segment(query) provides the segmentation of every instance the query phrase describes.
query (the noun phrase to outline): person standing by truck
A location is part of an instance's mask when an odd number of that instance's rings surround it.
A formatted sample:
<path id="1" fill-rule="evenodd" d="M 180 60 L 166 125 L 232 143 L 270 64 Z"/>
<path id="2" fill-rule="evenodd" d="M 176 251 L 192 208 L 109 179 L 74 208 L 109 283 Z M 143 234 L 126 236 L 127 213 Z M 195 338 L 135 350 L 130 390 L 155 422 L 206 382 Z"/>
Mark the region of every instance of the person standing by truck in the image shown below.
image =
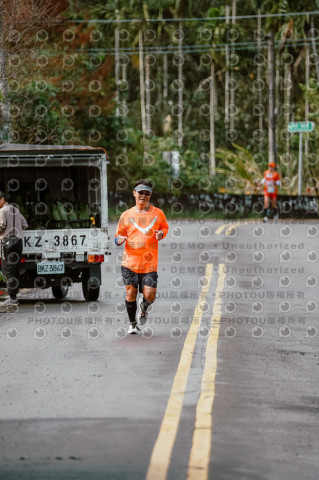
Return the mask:
<path id="1" fill-rule="evenodd" d="M 144 325 L 147 318 L 147 309 L 154 302 L 156 295 L 158 275 L 157 273 L 158 257 L 158 242 L 164 238 L 167 234 L 169 229 L 165 215 L 163 211 L 149 203 L 152 192 L 152 183 L 144 178 L 136 182 L 134 186 L 133 193 L 135 200 L 135 206 L 128 210 L 122 213 L 117 228 L 115 236 L 115 244 L 119 246 L 125 243 L 125 250 L 123 254 L 121 269 L 123 280 L 126 287 L 126 294 L 125 303 L 130 323 L 128 334 L 136 334 L 140 330 L 137 324 Z M 143 294 L 140 298 L 139 303 L 139 312 L 137 322 L 136 321 L 137 304 L 136 300 L 138 291 Z"/>
<path id="2" fill-rule="evenodd" d="M 22 254 L 23 246 L 22 240 L 23 236 L 23 230 L 27 229 L 28 225 L 26 220 L 17 208 L 7 202 L 7 198 L 4 192 L 0 190 L 0 226 L 1 256 L 2 270 L 6 278 L 7 291 L 10 297 L 1 304 L 4 306 L 19 305 L 17 295 L 19 288 L 19 271 Z M 14 245 L 10 253 L 6 253 L 6 243 L 9 239 L 13 239 Z"/>

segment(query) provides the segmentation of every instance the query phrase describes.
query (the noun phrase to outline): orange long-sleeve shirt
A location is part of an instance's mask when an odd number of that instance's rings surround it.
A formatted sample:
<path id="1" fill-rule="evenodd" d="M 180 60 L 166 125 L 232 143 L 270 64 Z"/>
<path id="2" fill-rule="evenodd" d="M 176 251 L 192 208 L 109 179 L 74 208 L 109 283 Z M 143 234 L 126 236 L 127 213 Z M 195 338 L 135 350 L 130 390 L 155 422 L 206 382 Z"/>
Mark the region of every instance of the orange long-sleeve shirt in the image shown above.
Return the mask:
<path id="1" fill-rule="evenodd" d="M 126 236 L 125 249 L 122 258 L 122 265 L 137 273 L 145 273 L 157 271 L 158 259 L 158 241 L 155 237 L 155 230 L 163 230 L 163 239 L 167 234 L 169 229 L 164 212 L 158 208 L 151 205 L 148 211 L 137 212 L 134 206 L 122 214 L 119 221 L 116 232 L 115 237 L 119 236 Z"/>

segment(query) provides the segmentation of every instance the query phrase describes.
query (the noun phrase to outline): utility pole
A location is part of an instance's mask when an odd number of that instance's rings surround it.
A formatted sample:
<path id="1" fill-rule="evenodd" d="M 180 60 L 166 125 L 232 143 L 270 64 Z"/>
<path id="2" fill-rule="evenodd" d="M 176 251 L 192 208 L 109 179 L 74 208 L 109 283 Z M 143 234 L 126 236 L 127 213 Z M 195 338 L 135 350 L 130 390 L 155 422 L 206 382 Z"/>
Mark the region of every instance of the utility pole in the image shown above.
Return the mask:
<path id="1" fill-rule="evenodd" d="M 275 125 L 275 92 L 274 69 L 274 35 L 272 32 L 268 34 L 268 96 L 269 94 L 268 103 L 268 163 L 276 163 L 276 148 Z"/>

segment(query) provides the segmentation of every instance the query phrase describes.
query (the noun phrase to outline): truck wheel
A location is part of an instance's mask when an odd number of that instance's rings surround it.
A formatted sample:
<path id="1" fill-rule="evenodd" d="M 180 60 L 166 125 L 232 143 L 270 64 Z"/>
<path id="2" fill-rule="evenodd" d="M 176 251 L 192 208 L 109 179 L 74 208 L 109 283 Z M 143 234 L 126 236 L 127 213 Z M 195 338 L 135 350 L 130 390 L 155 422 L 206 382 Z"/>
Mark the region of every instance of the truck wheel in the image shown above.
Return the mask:
<path id="1" fill-rule="evenodd" d="M 88 278 L 85 274 L 84 277 L 82 281 L 82 287 L 83 295 L 86 301 L 94 301 L 98 299 L 100 291 L 100 286 L 101 285 L 97 284 L 95 277 L 90 277 Z"/>
<path id="2" fill-rule="evenodd" d="M 54 297 L 54 298 L 61 299 L 66 297 L 68 293 L 69 288 L 66 284 L 66 286 L 52 286 L 52 293 Z"/>

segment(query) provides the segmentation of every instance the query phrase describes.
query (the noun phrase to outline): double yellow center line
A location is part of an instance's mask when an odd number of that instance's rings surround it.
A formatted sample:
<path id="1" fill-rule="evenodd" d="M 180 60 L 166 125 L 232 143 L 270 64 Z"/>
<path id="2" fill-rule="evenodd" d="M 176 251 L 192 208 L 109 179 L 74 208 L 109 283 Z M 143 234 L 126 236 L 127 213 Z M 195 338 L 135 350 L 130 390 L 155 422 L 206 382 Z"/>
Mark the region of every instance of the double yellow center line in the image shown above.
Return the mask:
<path id="1" fill-rule="evenodd" d="M 212 436 L 212 412 L 215 395 L 215 380 L 217 368 L 217 345 L 219 336 L 221 313 L 222 315 L 221 306 L 222 302 L 219 293 L 223 290 L 225 277 L 224 269 L 224 265 L 220 265 L 215 298 L 209 336 L 207 342 L 205 364 L 201 385 L 201 391 L 196 410 L 195 429 L 194 429 L 192 446 L 189 461 L 187 480 L 203 480 L 208 478 Z"/>
<path id="2" fill-rule="evenodd" d="M 209 291 L 213 270 L 213 265 L 209 263 L 206 267 L 206 277 L 208 281 L 204 282 L 198 302 L 196 306 L 192 322 L 185 341 L 169 399 L 157 439 L 155 443 L 146 477 L 146 480 L 162 480 L 166 479 L 180 420 L 193 354 L 202 317 L 202 304 L 206 299 Z M 208 478 L 208 471 L 211 447 L 212 409 L 215 393 L 214 385 L 217 365 L 217 344 L 219 332 L 221 309 L 221 301 L 217 291 L 222 291 L 225 277 L 223 265 L 220 265 L 214 305 L 209 337 L 207 342 L 205 366 L 202 378 L 200 399 L 197 404 L 195 426 L 189 462 L 188 475 L 188 480 Z"/>

